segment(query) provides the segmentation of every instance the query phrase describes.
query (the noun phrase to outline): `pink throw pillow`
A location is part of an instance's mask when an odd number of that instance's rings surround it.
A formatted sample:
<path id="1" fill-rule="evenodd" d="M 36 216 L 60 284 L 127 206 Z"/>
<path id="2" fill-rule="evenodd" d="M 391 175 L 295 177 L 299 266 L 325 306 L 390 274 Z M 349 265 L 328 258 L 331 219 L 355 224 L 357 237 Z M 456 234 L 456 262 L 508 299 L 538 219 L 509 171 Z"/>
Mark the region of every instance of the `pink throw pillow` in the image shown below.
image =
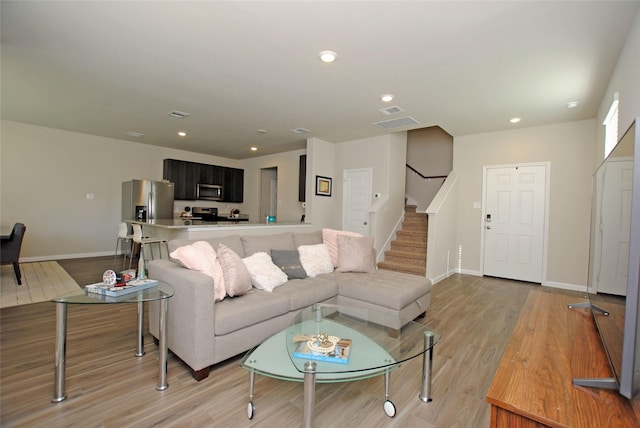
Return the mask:
<path id="1" fill-rule="evenodd" d="M 338 254 L 339 250 L 337 237 L 340 235 L 344 235 L 354 237 L 362 237 L 362 235 L 354 232 L 336 230 L 325 228 L 322 229 L 323 242 L 328 246 L 334 268 L 338 268 Z"/>
<path id="2" fill-rule="evenodd" d="M 197 241 L 189 245 L 180 247 L 170 253 L 170 257 L 177 260 L 185 267 L 189 269 L 201 272 L 212 278 L 213 282 L 214 300 L 219 301 L 223 300 L 226 294 L 222 270 L 215 251 L 210 244 L 204 241 Z"/>

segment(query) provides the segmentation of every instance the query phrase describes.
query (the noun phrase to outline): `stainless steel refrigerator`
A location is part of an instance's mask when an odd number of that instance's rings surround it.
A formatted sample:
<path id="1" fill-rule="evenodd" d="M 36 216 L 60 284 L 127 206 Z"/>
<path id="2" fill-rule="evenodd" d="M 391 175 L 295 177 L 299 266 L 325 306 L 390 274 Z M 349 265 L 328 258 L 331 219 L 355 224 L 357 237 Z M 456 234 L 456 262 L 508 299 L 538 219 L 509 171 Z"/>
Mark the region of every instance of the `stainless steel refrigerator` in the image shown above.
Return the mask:
<path id="1" fill-rule="evenodd" d="M 144 221 L 162 219 L 173 219 L 174 183 L 135 179 L 122 183 L 122 220 L 133 220 Z"/>

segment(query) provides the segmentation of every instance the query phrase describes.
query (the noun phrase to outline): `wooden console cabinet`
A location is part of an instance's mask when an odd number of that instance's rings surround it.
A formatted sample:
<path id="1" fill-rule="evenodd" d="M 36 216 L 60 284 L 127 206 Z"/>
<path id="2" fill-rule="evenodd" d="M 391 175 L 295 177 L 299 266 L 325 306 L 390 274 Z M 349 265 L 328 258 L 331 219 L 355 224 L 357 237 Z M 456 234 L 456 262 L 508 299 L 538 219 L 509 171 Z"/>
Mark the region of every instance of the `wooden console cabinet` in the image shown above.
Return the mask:
<path id="1" fill-rule="evenodd" d="M 615 391 L 574 386 L 571 380 L 575 378 L 591 378 L 612 377 L 612 373 L 594 321 L 589 309 L 569 309 L 567 305 L 581 300 L 565 294 L 534 290 L 529 295 L 485 399 L 491 404 L 491 427 L 525 428 L 534 427 L 640 427 L 640 396 L 630 401 L 620 395 Z"/>

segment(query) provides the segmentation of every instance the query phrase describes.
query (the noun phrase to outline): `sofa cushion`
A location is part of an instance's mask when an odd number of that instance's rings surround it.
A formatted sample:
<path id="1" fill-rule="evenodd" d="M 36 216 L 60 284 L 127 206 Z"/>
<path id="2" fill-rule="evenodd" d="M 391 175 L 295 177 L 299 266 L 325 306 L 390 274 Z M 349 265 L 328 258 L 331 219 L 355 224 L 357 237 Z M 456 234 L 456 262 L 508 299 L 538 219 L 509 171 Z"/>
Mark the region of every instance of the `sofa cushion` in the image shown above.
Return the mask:
<path id="1" fill-rule="evenodd" d="M 263 236 L 241 236 L 242 245 L 244 249 L 245 257 L 247 257 L 257 252 L 264 252 L 269 253 L 272 249 L 283 250 L 296 250 L 291 232 L 285 232 L 285 233 Z"/>
<path id="2" fill-rule="evenodd" d="M 214 335 L 219 336 L 231 333 L 240 329 L 248 327 L 287 313 L 289 310 L 289 302 L 286 297 L 281 296 L 261 290 L 253 289 L 252 291 L 240 297 L 228 298 L 221 302 L 215 303 L 214 308 Z"/>
<path id="3" fill-rule="evenodd" d="M 219 244 L 217 252 L 224 278 L 226 292 L 231 297 L 245 294 L 252 289 L 251 277 L 248 270 L 239 255 L 224 244 Z"/>
<path id="4" fill-rule="evenodd" d="M 337 270 L 341 272 L 374 272 L 376 269 L 374 261 L 374 253 L 373 246 L 374 238 L 370 237 L 356 237 L 345 235 L 338 235 L 337 239 L 338 243 L 338 265 Z"/>
<path id="5" fill-rule="evenodd" d="M 189 269 L 201 272 L 212 278 L 214 294 L 214 300 L 217 301 L 223 300 L 226 294 L 224 283 L 224 278 L 222 270 L 215 251 L 208 242 L 202 241 L 197 241 L 191 244 L 179 247 L 170 253 L 171 258 L 175 259 L 183 266 Z"/>
<path id="6" fill-rule="evenodd" d="M 344 235 L 357 237 L 361 237 L 363 235 L 353 232 L 345 231 L 323 228 L 322 230 L 323 242 L 328 246 L 334 268 L 338 268 L 338 251 L 339 251 L 337 239 L 338 235 Z"/>
<path id="7" fill-rule="evenodd" d="M 288 279 L 303 279 L 308 276 L 301 263 L 298 250 L 271 250 L 271 258 L 274 264 L 280 268 L 286 275 Z"/>
<path id="8" fill-rule="evenodd" d="M 318 230 L 313 232 L 293 232 L 293 236 L 294 244 L 296 248 L 303 245 L 312 245 L 319 244 L 323 243 L 322 230 Z"/>
<path id="9" fill-rule="evenodd" d="M 327 244 L 317 244 L 315 245 L 307 245 L 301 246 L 297 249 L 300 255 L 301 264 L 309 277 L 315 277 L 320 274 L 332 272 L 334 268 Z"/>
<path id="10" fill-rule="evenodd" d="M 271 257 L 266 252 L 257 252 L 250 256 L 243 259 L 242 260 L 248 270 L 253 286 L 257 288 L 270 292 L 275 288 L 287 282 L 287 275 L 277 266 L 273 263 Z"/>
<path id="11" fill-rule="evenodd" d="M 323 302 L 336 296 L 338 292 L 338 286 L 336 282 L 329 278 L 308 278 L 304 279 L 296 279 L 290 280 L 285 284 L 274 290 L 273 293 L 287 298 L 289 302 L 289 310 L 292 311 L 298 310 L 319 302 Z"/>
<path id="12" fill-rule="evenodd" d="M 414 302 L 431 291 L 431 286 L 426 278 L 418 276 L 383 270 L 379 270 L 374 273 L 349 273 L 336 272 L 322 276 L 322 278 L 329 278 L 338 283 L 338 295 L 396 310 L 400 310 L 410 303 Z"/>

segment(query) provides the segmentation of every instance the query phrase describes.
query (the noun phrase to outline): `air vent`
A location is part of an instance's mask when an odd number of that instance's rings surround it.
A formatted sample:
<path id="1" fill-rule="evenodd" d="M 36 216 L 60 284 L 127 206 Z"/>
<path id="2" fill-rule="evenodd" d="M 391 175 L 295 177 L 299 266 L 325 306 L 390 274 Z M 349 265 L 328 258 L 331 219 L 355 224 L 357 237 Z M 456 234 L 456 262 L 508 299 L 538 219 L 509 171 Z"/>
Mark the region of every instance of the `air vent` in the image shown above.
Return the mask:
<path id="1" fill-rule="evenodd" d="M 296 128 L 290 131 L 296 134 L 303 134 L 312 132 L 308 129 L 304 128 Z"/>
<path id="2" fill-rule="evenodd" d="M 402 117 L 404 118 L 399 118 L 385 121 L 375 122 L 374 125 L 378 126 L 385 129 L 391 129 L 405 127 L 419 124 L 420 123 L 411 117 Z"/>
<path id="3" fill-rule="evenodd" d="M 378 110 L 384 115 L 391 115 L 396 114 L 405 110 L 397 106 L 393 106 L 391 107 L 390 107 Z"/>
<path id="4" fill-rule="evenodd" d="M 137 132 L 134 131 L 130 131 L 125 134 L 132 137 L 138 138 L 144 135 L 144 134 Z"/>
<path id="5" fill-rule="evenodd" d="M 172 117 L 182 119 L 190 116 L 192 114 L 184 112 L 175 110 L 168 113 L 168 115 Z"/>

